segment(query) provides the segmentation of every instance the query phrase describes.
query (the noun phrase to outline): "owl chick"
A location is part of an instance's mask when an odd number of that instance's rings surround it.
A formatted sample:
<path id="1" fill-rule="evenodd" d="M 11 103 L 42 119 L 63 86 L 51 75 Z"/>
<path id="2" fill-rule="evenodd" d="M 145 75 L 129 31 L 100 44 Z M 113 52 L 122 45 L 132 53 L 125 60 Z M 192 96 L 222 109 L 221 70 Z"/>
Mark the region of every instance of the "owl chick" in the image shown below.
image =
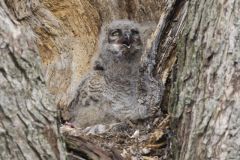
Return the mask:
<path id="1" fill-rule="evenodd" d="M 141 58 L 143 51 L 143 45 L 141 37 L 141 30 L 139 24 L 133 22 L 128 20 L 117 20 L 102 29 L 99 45 L 99 53 L 94 63 L 94 68 L 81 82 L 79 86 L 78 92 L 72 102 L 70 107 L 73 118 L 73 123 L 79 127 L 85 127 L 98 124 L 109 124 L 118 122 L 122 122 L 126 120 L 133 120 L 133 121 L 146 118 L 150 116 L 151 105 L 155 105 L 159 104 L 160 99 L 157 91 L 156 90 L 152 96 L 151 88 L 158 90 L 157 85 L 147 83 L 153 83 L 150 81 L 142 82 L 143 78 L 140 77 L 139 69 L 141 65 Z M 144 99 L 145 96 L 149 98 Z"/>

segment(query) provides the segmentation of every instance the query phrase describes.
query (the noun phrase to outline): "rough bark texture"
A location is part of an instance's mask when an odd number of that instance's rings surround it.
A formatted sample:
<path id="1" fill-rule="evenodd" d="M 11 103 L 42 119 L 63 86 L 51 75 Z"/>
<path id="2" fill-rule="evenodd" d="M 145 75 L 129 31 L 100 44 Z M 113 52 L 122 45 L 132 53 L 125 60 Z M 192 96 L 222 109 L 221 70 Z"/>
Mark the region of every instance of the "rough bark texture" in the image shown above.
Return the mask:
<path id="1" fill-rule="evenodd" d="M 156 0 L 147 1 L 137 0 L 66 0 L 62 1 L 54 0 L 7 0 L 5 5 L 1 0 L 0 15 L 1 40 L 0 75 L 1 98 L 0 107 L 1 125 L 0 152 L 3 159 L 12 159 L 16 158 L 29 159 L 42 156 L 42 159 L 56 159 L 58 154 L 61 150 L 57 139 L 52 139 L 57 132 L 54 120 L 55 110 L 51 102 L 43 99 L 50 97 L 44 88 L 44 82 L 41 77 L 36 47 L 31 37 L 31 28 L 36 34 L 38 47 L 43 66 L 45 78 L 50 92 L 56 96 L 56 100 L 60 107 L 65 107 L 71 100 L 71 96 L 76 88 L 80 79 L 88 70 L 90 66 L 90 60 L 96 52 L 97 41 L 100 27 L 114 19 L 131 19 L 140 22 L 153 21 L 157 23 L 161 16 L 158 28 L 149 44 L 156 66 L 147 66 L 168 85 L 170 79 L 174 82 L 171 89 L 167 86 L 164 105 L 169 105 L 168 110 L 171 114 L 172 120 L 172 128 L 175 133 L 173 140 L 173 151 L 174 159 L 239 159 L 240 135 L 238 131 L 240 124 L 239 94 L 240 86 L 239 80 L 240 76 L 240 20 L 239 16 L 240 4 L 237 0 L 221 0 L 217 1 L 211 0 L 192 0 L 188 2 L 177 0 L 170 0 L 166 1 Z M 178 43 L 177 38 L 181 30 L 182 24 L 186 24 Z M 177 59 L 177 64 L 173 71 L 172 67 Z M 171 92 L 169 100 L 167 94 Z M 171 78 L 168 73 L 172 72 Z M 177 43 L 177 53 L 175 49 Z"/>
<path id="2" fill-rule="evenodd" d="M 95 144 L 90 141 L 92 140 L 87 139 L 82 136 L 75 136 L 65 135 L 66 141 L 66 145 L 69 152 L 68 156 L 67 154 L 67 159 L 72 160 L 77 160 L 81 158 L 87 159 L 100 160 L 123 160 L 123 159 L 119 153 L 113 149 L 108 150 L 106 151 L 99 147 Z"/>
<path id="3" fill-rule="evenodd" d="M 174 119 L 172 128 L 176 130 L 175 141 L 175 147 L 173 151 L 175 155 L 175 159 L 185 160 L 202 159 L 220 159 L 224 160 L 235 159 L 239 159 L 240 155 L 240 134 L 239 130 L 240 126 L 240 101 L 239 97 L 240 93 L 240 22 L 239 14 L 240 8 L 240 2 L 236 0 L 225 1 L 223 0 L 218 1 L 210 0 L 191 0 L 189 4 L 186 21 L 186 25 L 184 31 L 178 44 L 178 60 L 176 81 L 171 91 L 172 97 L 170 107 L 171 112 Z"/>
<path id="4" fill-rule="evenodd" d="M 45 82 L 41 73 L 40 64 L 40 59 L 34 38 L 35 37 L 30 27 L 24 26 L 20 24 L 9 10 L 4 2 L 0 1 L 0 136 L 0 159 L 6 160 L 23 159 L 29 160 L 36 159 L 43 159 L 47 160 L 54 159 L 64 159 L 63 151 L 63 147 L 60 142 L 56 119 L 56 107 L 54 104 L 53 97 L 47 91 Z"/>

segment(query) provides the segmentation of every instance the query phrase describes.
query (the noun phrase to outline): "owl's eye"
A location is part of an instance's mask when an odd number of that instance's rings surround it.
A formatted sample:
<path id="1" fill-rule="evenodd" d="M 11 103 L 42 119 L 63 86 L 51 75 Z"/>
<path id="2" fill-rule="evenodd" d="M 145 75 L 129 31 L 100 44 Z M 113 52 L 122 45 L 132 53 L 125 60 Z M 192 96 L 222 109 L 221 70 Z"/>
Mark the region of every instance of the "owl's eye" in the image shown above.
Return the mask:
<path id="1" fill-rule="evenodd" d="M 117 30 L 115 30 L 111 32 L 111 36 L 120 36 L 121 32 L 118 28 Z"/>
<path id="2" fill-rule="evenodd" d="M 132 29 L 131 31 L 133 35 L 138 35 L 139 33 L 139 31 L 135 29 Z"/>

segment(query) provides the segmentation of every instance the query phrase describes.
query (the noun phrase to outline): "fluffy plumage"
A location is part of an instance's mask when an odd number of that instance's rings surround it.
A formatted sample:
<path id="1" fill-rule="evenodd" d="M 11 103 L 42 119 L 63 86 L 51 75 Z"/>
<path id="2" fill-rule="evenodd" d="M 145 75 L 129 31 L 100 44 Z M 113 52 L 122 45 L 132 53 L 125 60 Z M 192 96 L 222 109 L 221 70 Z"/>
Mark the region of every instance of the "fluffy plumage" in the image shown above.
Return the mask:
<path id="1" fill-rule="evenodd" d="M 147 118 L 151 115 L 151 107 L 154 106 L 159 105 L 160 100 L 159 91 L 154 87 L 159 87 L 157 84 L 151 81 L 141 82 L 145 78 L 141 78 L 139 71 L 143 49 L 141 30 L 139 24 L 126 20 L 118 20 L 111 23 L 103 28 L 100 36 L 99 49 L 99 54 L 95 61 L 93 69 L 81 82 L 77 93 L 70 107 L 73 118 L 73 123 L 79 127 L 85 127 L 98 124 L 109 124 L 117 122 L 122 122 L 126 120 L 135 120 Z M 157 90 L 153 92 L 151 88 Z"/>

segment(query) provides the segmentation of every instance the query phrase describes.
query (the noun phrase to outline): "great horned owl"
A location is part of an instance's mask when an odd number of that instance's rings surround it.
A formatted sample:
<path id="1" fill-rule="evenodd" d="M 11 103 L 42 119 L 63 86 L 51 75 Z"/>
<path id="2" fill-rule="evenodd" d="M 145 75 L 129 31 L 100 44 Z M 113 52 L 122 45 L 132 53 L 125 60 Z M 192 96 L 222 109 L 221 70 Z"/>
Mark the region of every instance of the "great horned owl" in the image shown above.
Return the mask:
<path id="1" fill-rule="evenodd" d="M 151 81 L 147 80 L 144 82 L 146 78 L 140 76 L 140 72 L 139 71 L 141 63 L 141 57 L 143 53 L 143 48 L 141 28 L 139 24 L 126 20 L 117 20 L 104 27 L 100 36 L 99 49 L 98 57 L 95 59 L 94 68 L 81 82 L 79 86 L 78 92 L 72 102 L 70 107 L 73 118 L 74 125 L 81 127 L 85 127 L 98 124 L 109 124 L 121 121 L 130 120 L 135 120 L 147 118 L 151 115 L 151 108 L 159 105 L 160 99 L 160 95 L 156 84 Z M 152 87 L 156 90 L 153 93 Z"/>

